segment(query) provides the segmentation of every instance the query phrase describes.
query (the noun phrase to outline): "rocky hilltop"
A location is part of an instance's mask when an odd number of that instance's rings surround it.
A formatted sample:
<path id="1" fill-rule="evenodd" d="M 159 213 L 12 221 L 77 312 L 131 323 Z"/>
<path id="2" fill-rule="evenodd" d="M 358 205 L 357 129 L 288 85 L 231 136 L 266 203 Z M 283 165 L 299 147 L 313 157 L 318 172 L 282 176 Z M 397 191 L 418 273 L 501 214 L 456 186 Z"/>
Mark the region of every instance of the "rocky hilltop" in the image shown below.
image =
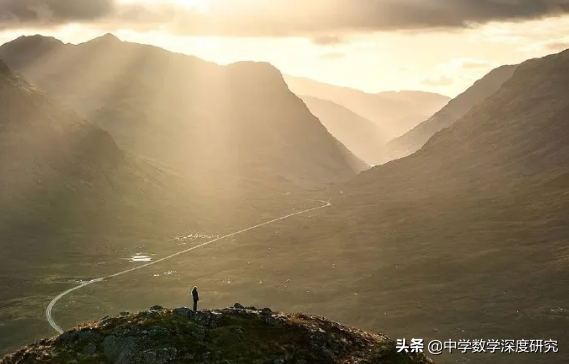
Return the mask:
<path id="1" fill-rule="evenodd" d="M 147 311 L 132 314 L 123 311 L 119 317 L 106 317 L 97 322 L 83 324 L 54 338 L 41 340 L 1 359 L 0 364 L 67 363 L 159 364 L 174 363 L 236 363 L 283 364 L 287 363 L 302 364 L 332 363 L 375 364 L 428 364 L 434 362 L 422 354 L 412 353 L 397 353 L 395 342 L 383 335 L 366 332 L 330 321 L 324 318 L 300 313 L 288 314 L 273 312 L 268 308 L 258 309 L 235 303 L 234 307 L 218 310 L 193 311 L 187 308 L 167 309 L 156 305 Z"/>

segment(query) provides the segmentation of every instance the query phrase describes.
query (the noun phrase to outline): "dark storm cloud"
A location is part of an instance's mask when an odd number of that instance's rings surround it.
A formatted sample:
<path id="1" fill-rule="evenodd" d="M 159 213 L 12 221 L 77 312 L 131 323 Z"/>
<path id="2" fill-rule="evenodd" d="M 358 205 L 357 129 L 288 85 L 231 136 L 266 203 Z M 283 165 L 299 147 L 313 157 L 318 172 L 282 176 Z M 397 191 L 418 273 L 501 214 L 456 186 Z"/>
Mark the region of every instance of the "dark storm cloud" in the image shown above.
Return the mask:
<path id="1" fill-rule="evenodd" d="M 0 28 L 31 26 L 48 26 L 59 25 L 71 22 L 84 22 L 93 21 L 112 14 L 114 9 L 112 0 L 0 0 Z"/>
<path id="2" fill-rule="evenodd" d="M 191 35 L 272 36 L 306 36 L 316 40 L 334 40 L 336 35 L 348 32 L 360 32 L 396 30 L 460 29 L 492 21 L 520 21 L 553 16 L 569 12 L 569 0 L 209 0 L 209 11 L 202 12 L 177 5 L 166 0 L 153 3 L 137 3 L 121 4 L 116 0 L 0 0 L 0 21 L 15 27 L 36 22 L 44 24 L 56 24 L 71 21 L 85 21 L 109 29 L 115 28 L 152 29 L 160 28 L 177 33 Z"/>

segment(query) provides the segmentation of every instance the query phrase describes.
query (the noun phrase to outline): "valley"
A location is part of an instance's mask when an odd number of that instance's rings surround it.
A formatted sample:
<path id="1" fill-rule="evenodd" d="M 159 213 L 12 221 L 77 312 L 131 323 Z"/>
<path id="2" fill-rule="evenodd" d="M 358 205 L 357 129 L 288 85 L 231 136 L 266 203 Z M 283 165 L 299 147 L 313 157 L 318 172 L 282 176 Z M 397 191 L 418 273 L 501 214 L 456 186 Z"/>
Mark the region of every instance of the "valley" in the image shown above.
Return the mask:
<path id="1" fill-rule="evenodd" d="M 154 46 L 130 42 L 108 34 L 74 45 L 43 35 L 25 35 L 0 45 L 0 355 L 10 354 L 27 344 L 86 322 L 156 306 L 190 307 L 190 287 L 200 287 L 200 310 L 229 307 L 235 303 L 280 311 L 322 315 L 334 321 L 398 339 L 452 340 L 497 339 L 557 340 L 560 352 L 545 354 L 429 354 L 436 363 L 562 364 L 567 362 L 569 260 L 569 168 L 568 119 L 569 49 L 493 69 L 453 99 L 432 92 L 408 91 L 371 93 L 291 76 L 267 62 L 243 61 L 222 65 Z"/>

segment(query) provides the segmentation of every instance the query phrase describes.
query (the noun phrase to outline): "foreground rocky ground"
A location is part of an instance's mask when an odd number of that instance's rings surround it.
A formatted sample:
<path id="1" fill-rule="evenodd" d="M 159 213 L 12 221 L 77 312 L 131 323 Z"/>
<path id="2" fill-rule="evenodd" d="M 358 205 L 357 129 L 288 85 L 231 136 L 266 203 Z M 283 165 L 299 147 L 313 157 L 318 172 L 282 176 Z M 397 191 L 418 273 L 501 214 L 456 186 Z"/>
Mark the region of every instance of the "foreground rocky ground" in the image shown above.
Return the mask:
<path id="1" fill-rule="evenodd" d="M 354 364 L 433 364 L 432 360 L 421 354 L 397 353 L 395 342 L 383 335 L 370 333 L 344 326 L 321 317 L 298 314 L 276 313 L 267 308 L 260 310 L 235 303 L 234 307 L 220 310 L 194 312 L 187 308 L 166 309 L 155 305 L 151 310 L 133 314 L 124 312 L 118 317 L 106 317 L 98 322 L 83 324 L 54 338 L 41 340 L 1 359 L 0 364 L 54 364 L 58 363 L 95 364 L 111 363 L 116 364 L 212 363 L 285 364 L 349 363 Z"/>

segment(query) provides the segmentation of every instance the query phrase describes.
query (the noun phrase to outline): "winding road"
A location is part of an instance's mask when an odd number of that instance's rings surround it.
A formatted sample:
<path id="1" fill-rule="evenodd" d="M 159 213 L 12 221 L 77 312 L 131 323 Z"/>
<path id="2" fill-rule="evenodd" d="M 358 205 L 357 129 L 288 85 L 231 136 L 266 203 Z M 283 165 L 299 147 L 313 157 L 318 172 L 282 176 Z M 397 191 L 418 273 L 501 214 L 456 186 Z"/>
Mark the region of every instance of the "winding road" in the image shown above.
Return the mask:
<path id="1" fill-rule="evenodd" d="M 94 279 L 80 284 L 61 293 L 52 299 L 48 305 L 45 312 L 46 319 L 53 329 L 60 334 L 65 331 L 55 322 L 52 315 L 52 311 L 56 303 L 62 298 L 72 292 L 92 284 L 125 274 L 133 271 L 142 269 L 151 265 L 159 263 L 208 245 L 233 236 L 264 226 L 298 215 L 312 211 L 322 209 L 331 206 L 330 201 L 314 200 L 314 201 L 323 203 L 324 205 L 307 209 L 293 213 L 277 218 L 225 235 L 205 242 L 184 250 L 178 252 L 148 263 L 110 275 L 103 277 Z"/>

